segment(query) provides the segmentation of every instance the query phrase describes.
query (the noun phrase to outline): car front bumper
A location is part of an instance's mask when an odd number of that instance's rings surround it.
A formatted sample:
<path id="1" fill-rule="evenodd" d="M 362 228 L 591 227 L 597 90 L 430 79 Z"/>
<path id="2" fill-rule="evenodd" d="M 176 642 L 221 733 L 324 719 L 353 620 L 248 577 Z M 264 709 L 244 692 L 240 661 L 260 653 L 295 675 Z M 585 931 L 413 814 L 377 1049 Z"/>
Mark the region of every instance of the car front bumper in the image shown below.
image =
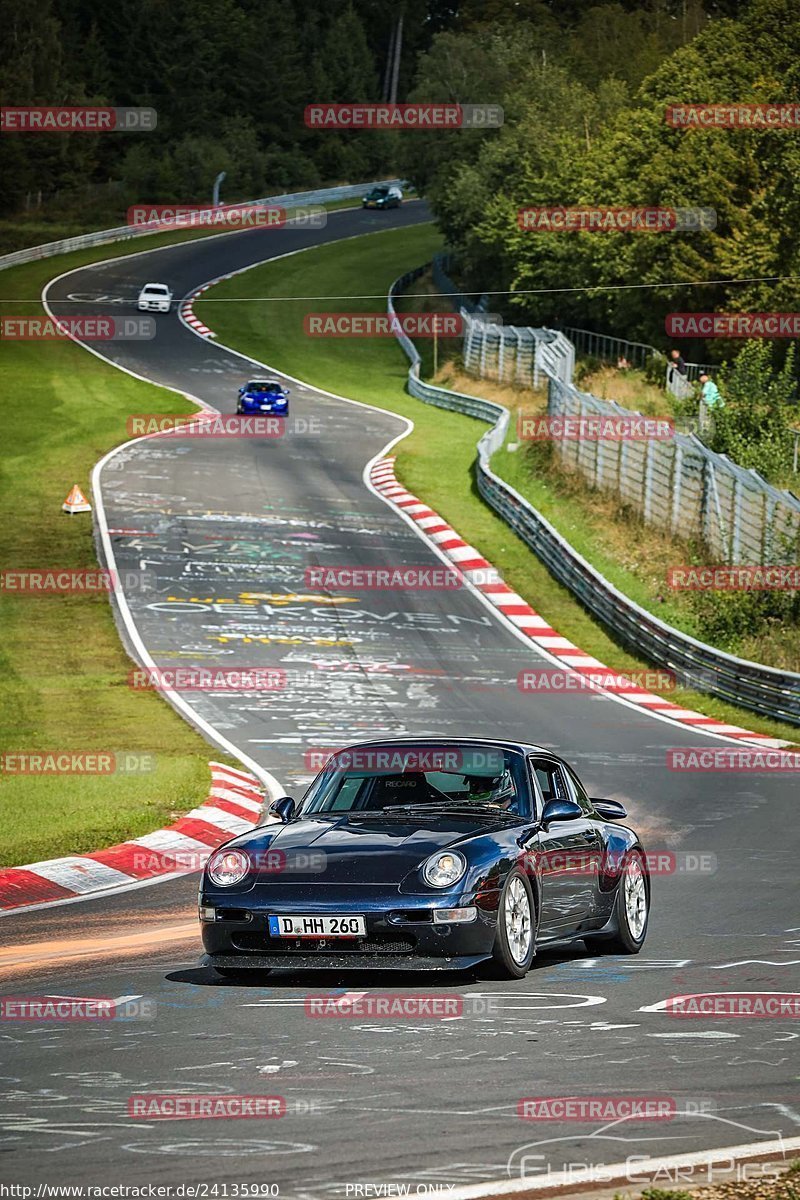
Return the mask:
<path id="1" fill-rule="evenodd" d="M 433 908 L 446 906 L 444 902 L 433 904 L 430 897 L 393 896 L 388 902 L 310 903 L 285 903 L 278 898 L 267 908 L 247 906 L 248 895 L 239 897 L 240 908 L 217 907 L 217 920 L 201 922 L 205 965 L 239 968 L 270 968 L 303 969 L 358 968 L 428 970 L 463 969 L 491 957 L 496 934 L 496 909 L 478 907 L 475 919 L 465 923 L 433 923 Z M 365 916 L 367 935 L 361 938 L 276 938 L 269 935 L 268 920 L 269 913 L 359 913 Z M 201 899 L 201 906 L 220 906 L 219 898 Z M 459 898 L 457 906 L 466 906 L 470 901 Z M 457 903 L 450 897 L 448 904 L 455 907 Z"/>

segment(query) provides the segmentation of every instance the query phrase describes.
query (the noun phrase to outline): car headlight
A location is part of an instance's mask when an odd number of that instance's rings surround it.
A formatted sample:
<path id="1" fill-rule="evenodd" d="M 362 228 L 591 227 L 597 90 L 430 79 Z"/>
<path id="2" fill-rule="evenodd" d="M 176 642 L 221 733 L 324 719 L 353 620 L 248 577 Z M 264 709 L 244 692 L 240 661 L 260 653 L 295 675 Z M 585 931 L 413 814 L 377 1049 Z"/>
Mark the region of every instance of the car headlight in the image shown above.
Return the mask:
<path id="1" fill-rule="evenodd" d="M 250 857 L 243 851 L 236 849 L 230 849 L 220 851 L 212 855 L 208 862 L 207 867 L 209 878 L 218 886 L 232 886 L 242 881 L 249 872 L 251 865 Z"/>
<path id="2" fill-rule="evenodd" d="M 467 865 L 465 857 L 459 851 L 442 851 L 433 855 L 423 864 L 422 875 L 425 882 L 434 887 L 450 887 L 464 875 Z"/>

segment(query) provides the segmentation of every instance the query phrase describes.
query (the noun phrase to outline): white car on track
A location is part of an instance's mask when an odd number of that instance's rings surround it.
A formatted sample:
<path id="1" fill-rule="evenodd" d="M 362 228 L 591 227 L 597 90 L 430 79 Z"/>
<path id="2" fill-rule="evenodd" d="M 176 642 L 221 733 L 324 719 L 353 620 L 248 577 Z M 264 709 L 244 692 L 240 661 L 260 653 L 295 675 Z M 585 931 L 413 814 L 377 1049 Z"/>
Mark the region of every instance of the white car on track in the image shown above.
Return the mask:
<path id="1" fill-rule="evenodd" d="M 170 312 L 173 294 L 166 284 L 158 283 L 147 283 L 140 291 L 137 304 L 138 310 L 142 312 L 152 311 L 159 312 Z"/>

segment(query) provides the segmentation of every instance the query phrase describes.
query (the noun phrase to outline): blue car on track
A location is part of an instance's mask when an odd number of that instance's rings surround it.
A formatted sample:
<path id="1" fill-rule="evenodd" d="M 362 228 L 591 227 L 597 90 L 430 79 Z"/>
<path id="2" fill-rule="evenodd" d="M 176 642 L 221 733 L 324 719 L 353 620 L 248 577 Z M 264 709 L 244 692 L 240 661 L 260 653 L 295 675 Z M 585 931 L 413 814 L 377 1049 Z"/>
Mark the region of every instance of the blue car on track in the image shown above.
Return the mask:
<path id="1" fill-rule="evenodd" d="M 650 880 L 646 853 L 620 802 L 589 797 L 573 769 L 554 753 L 529 743 L 484 739 L 404 739 L 357 744 L 335 753 L 298 803 L 286 796 L 272 803 L 272 822 L 237 836 L 210 855 L 200 886 L 199 911 L 206 964 L 227 978 L 255 977 L 252 970 L 328 968 L 463 969 L 491 959 L 505 977 L 523 978 L 540 945 L 582 939 L 596 953 L 636 954 L 644 943 L 649 916 Z"/>
<path id="2" fill-rule="evenodd" d="M 264 413 L 280 416 L 289 415 L 289 389 L 283 387 L 278 380 L 271 379 L 258 379 L 250 381 L 238 389 L 237 415 L 259 415 Z"/>

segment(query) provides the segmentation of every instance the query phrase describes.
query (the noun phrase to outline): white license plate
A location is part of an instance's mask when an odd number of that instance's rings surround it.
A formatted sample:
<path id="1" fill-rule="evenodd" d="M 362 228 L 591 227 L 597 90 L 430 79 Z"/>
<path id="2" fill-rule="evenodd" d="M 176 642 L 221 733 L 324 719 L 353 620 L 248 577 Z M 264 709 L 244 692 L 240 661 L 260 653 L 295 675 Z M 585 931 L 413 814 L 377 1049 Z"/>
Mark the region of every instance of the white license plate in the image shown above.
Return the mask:
<path id="1" fill-rule="evenodd" d="M 268 919 L 270 936 L 275 937 L 298 938 L 345 938 L 362 937 L 366 935 L 366 921 L 364 916 L 342 915 L 318 915 L 294 914 L 290 916 L 278 915 L 270 915 Z"/>

